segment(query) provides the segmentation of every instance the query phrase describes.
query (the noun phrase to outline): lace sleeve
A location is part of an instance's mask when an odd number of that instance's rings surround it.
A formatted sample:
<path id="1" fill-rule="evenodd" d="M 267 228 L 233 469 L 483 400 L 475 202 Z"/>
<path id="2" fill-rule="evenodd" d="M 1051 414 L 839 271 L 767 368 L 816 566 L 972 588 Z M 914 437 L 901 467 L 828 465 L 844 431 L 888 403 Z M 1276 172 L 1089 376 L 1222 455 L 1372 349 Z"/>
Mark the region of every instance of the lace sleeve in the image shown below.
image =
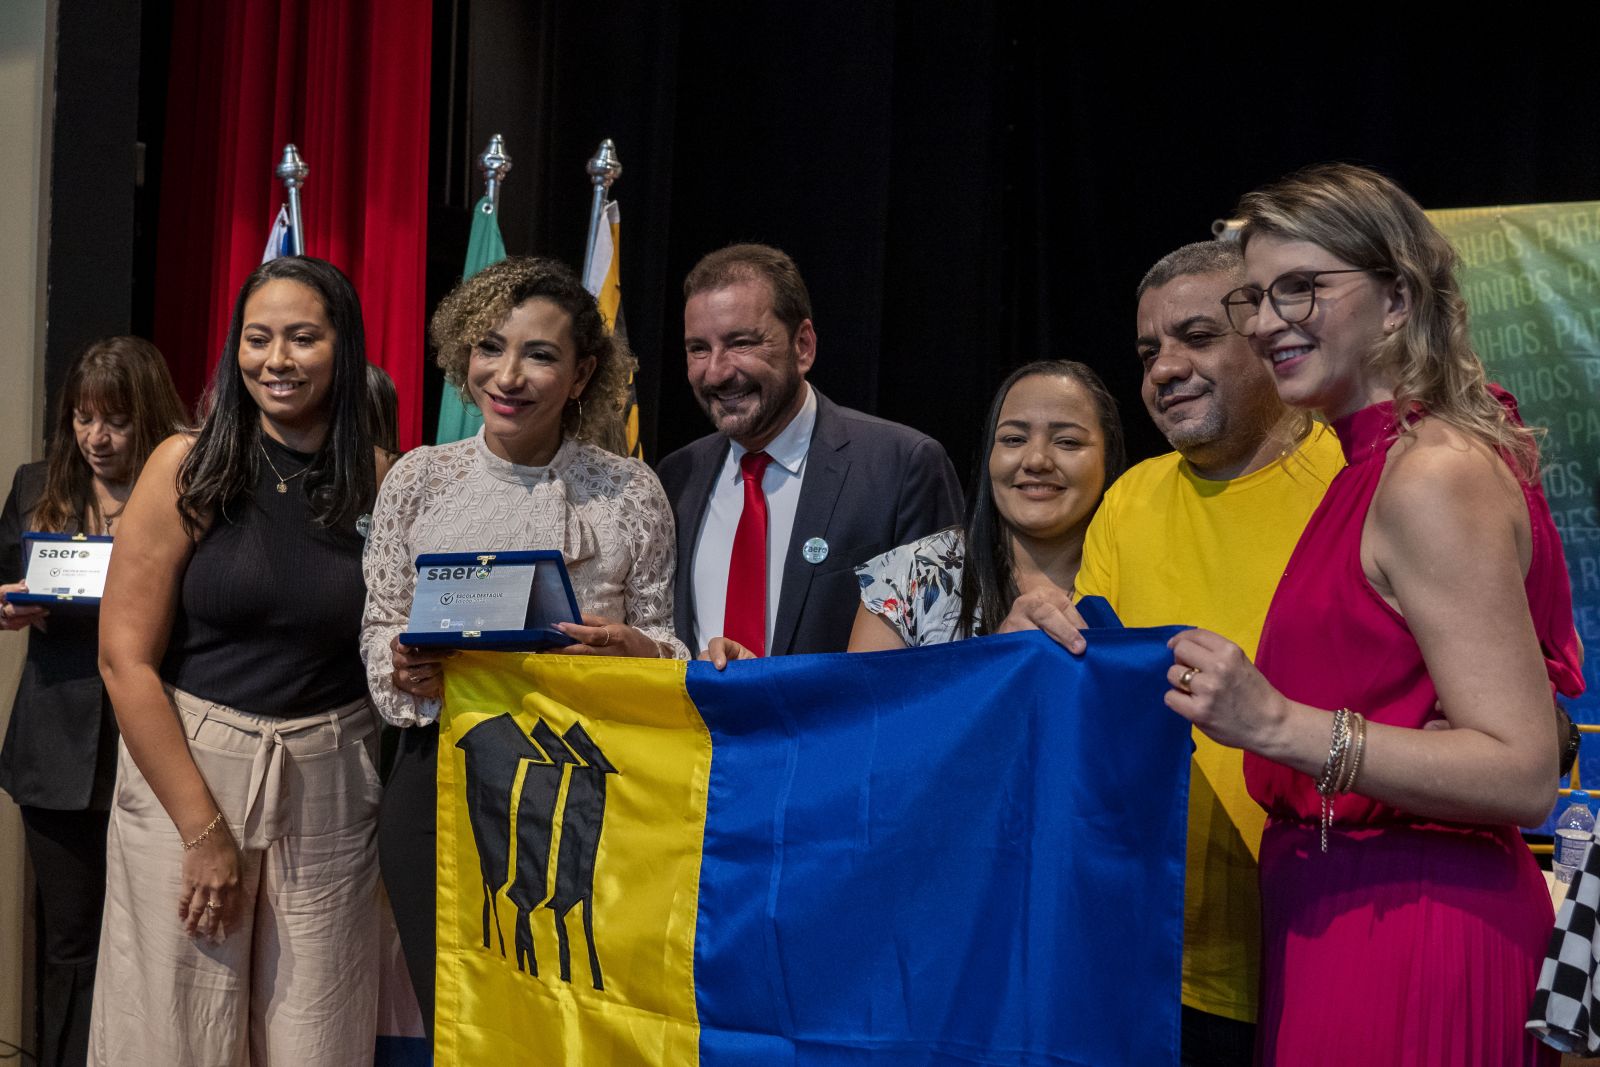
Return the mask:
<path id="1" fill-rule="evenodd" d="M 442 708 L 439 699 L 420 699 L 393 688 L 391 640 L 405 628 L 415 584 L 410 532 L 423 506 L 429 465 L 426 449 L 406 454 L 388 474 L 379 493 L 363 558 L 363 572 L 368 591 L 360 638 L 361 654 L 366 668 L 369 691 L 380 715 L 387 721 L 402 728 L 435 722 Z"/>
<path id="2" fill-rule="evenodd" d="M 688 659 L 689 652 L 675 634 L 673 588 L 676 578 L 676 538 L 674 518 L 659 479 L 642 462 L 632 461 L 637 468 L 622 496 L 620 518 L 629 531 L 633 560 L 624 590 L 625 621 L 658 644 L 663 658 Z"/>

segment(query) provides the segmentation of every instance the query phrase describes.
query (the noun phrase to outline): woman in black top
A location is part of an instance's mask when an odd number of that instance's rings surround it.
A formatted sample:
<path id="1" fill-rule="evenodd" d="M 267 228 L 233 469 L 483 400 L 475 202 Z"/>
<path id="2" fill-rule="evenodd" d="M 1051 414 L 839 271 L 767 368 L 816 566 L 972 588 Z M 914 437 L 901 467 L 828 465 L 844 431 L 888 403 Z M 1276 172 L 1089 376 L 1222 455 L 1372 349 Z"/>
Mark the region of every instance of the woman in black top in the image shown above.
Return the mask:
<path id="1" fill-rule="evenodd" d="M 27 585 L 19 580 L 0 585 L 0 630 L 30 630 L 26 659 L 0 757 L 0 785 L 20 807 L 37 889 L 36 913 L 42 949 L 35 1000 L 40 1064 L 84 1063 L 104 886 L 106 819 L 114 773 L 116 731 L 98 671 L 97 620 L 92 610 L 52 612 L 42 606 L 9 601 Z M 50 437 L 47 460 L 20 466 L 0 516 L 0 578 L 20 578 L 24 575 L 23 535 L 30 531 L 111 536 L 135 480 L 154 446 L 183 425 L 183 409 L 160 352 L 145 339 L 116 336 L 92 343 L 68 370 Z"/>
<path id="2" fill-rule="evenodd" d="M 267 262 L 250 275 L 238 298 L 204 422 L 195 437 L 172 437 L 156 450 L 130 498 L 101 613 L 101 667 L 124 739 L 108 841 L 107 901 L 91 1042 L 92 1062 L 349 1064 L 371 1056 L 376 1022 L 376 734 L 356 642 L 365 594 L 359 559 L 380 471 L 366 418 L 364 336 L 358 300 L 346 276 L 324 261 L 290 256 Z"/>

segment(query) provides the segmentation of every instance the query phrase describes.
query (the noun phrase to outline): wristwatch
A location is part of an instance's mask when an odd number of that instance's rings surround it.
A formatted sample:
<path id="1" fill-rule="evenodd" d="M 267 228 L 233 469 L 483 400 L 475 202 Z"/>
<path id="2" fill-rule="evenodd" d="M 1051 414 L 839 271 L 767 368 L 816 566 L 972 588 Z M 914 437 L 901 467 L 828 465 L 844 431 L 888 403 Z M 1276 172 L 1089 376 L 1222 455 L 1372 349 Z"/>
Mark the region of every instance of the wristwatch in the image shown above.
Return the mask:
<path id="1" fill-rule="evenodd" d="M 1582 736 L 1581 732 L 1563 707 L 1559 703 L 1555 705 L 1559 725 L 1564 726 L 1565 732 L 1558 775 L 1563 777 L 1570 773 L 1575 765 L 1580 748 Z"/>

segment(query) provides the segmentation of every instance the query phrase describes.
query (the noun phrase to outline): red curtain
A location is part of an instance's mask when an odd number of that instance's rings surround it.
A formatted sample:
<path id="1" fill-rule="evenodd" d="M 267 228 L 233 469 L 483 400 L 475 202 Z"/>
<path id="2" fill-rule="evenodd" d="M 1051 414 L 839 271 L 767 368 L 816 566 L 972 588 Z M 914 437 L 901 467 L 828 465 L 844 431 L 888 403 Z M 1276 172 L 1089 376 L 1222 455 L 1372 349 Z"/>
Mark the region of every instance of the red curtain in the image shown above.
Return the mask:
<path id="1" fill-rule="evenodd" d="M 332 261 L 350 276 L 363 302 L 368 357 L 394 377 L 400 399 L 400 445 L 406 449 L 421 443 L 431 0 L 179 0 L 176 6 L 162 173 L 157 256 L 156 339 L 186 400 L 199 397 L 219 356 L 237 289 L 261 257 L 271 224 L 285 196 L 273 172 L 285 144 L 293 142 L 311 171 L 301 194 L 306 253 Z"/>

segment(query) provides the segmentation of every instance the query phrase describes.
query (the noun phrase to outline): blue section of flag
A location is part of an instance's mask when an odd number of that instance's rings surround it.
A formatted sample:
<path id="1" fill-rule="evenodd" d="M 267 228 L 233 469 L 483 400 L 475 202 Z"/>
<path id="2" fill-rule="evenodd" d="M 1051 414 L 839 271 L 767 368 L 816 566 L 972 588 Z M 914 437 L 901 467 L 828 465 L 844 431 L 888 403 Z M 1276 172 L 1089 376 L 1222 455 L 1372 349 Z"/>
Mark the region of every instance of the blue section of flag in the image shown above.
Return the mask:
<path id="1" fill-rule="evenodd" d="M 711 731 L 714 746 L 701 873 L 695 971 L 702 1065 L 757 1064 L 1139 1065 L 1177 1063 L 1187 791 L 1191 746 L 1188 725 L 1163 705 L 1172 628 L 1090 630 L 1088 654 L 1076 658 L 1038 633 L 975 639 L 941 647 L 868 655 L 806 656 L 731 664 L 722 675 L 703 662 L 688 666 L 688 689 Z"/>

